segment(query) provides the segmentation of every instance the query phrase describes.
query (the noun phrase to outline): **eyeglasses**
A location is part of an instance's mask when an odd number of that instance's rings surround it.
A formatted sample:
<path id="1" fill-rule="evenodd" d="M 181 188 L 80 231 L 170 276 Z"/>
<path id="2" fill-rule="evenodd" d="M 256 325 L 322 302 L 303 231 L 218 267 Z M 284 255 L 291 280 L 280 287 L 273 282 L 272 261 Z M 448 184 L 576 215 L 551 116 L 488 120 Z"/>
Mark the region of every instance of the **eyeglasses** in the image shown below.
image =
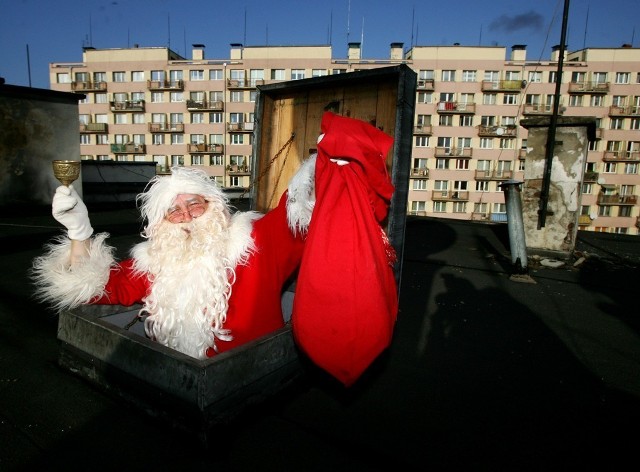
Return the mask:
<path id="1" fill-rule="evenodd" d="M 203 215 L 206 210 L 209 203 L 205 200 L 201 201 L 195 201 L 191 202 L 186 205 L 186 210 L 183 210 L 180 208 L 175 207 L 168 210 L 166 214 L 166 218 L 169 222 L 174 223 L 181 223 L 185 221 L 187 214 L 192 218 L 197 218 Z"/>

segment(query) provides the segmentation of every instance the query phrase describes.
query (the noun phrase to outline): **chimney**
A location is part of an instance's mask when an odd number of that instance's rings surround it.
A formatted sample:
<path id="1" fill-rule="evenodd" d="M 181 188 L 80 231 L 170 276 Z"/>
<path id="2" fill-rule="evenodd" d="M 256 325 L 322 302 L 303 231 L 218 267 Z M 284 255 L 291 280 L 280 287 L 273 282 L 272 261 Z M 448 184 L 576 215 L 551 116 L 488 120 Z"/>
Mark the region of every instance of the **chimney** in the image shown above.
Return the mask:
<path id="1" fill-rule="evenodd" d="M 361 59 L 361 43 L 359 42 L 352 42 L 348 43 L 348 59 L 351 60 L 357 60 Z"/>
<path id="2" fill-rule="evenodd" d="M 511 57 L 510 61 L 525 61 L 526 59 L 526 45 L 523 45 L 517 44 L 512 46 Z"/>
<path id="3" fill-rule="evenodd" d="M 556 45 L 552 47 L 552 51 L 551 60 L 554 61 L 559 61 L 560 55 L 560 45 Z M 567 48 L 565 45 L 565 48 L 563 60 L 567 59 L 566 58 L 567 52 Z"/>
<path id="4" fill-rule="evenodd" d="M 192 59 L 195 60 L 204 60 L 204 51 L 205 45 L 203 44 L 192 44 L 193 49 L 192 52 Z"/>
<path id="5" fill-rule="evenodd" d="M 402 60 L 403 58 L 403 43 L 401 42 L 395 42 L 390 44 L 390 59 L 393 60 Z"/>
<path id="6" fill-rule="evenodd" d="M 243 44 L 241 43 L 231 43 L 230 45 L 231 49 L 230 54 L 230 59 L 235 60 L 242 60 Z"/>

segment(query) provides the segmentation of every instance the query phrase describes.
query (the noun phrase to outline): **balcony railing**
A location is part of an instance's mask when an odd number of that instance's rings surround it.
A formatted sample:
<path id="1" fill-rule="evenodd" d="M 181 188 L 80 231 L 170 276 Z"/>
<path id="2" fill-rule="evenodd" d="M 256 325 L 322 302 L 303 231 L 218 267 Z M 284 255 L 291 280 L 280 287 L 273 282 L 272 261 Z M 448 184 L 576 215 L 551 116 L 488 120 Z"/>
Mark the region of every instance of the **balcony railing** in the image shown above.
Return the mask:
<path id="1" fill-rule="evenodd" d="M 476 221 L 486 221 L 490 218 L 488 213 L 480 212 L 472 212 L 471 216 L 471 220 Z"/>
<path id="2" fill-rule="evenodd" d="M 587 93 L 591 94 L 600 93 L 605 94 L 609 92 L 609 82 L 593 82 L 588 81 L 584 82 L 573 82 L 569 83 L 568 92 L 571 93 Z"/>
<path id="3" fill-rule="evenodd" d="M 146 151 L 146 146 L 143 144 L 128 143 L 126 144 L 111 144 L 110 149 L 111 147 L 111 152 L 121 154 L 144 154 Z"/>
<path id="4" fill-rule="evenodd" d="M 524 87 L 527 84 L 521 80 L 499 80 L 495 81 L 483 80 L 481 85 L 482 91 L 518 91 Z"/>
<path id="5" fill-rule="evenodd" d="M 599 177 L 599 173 L 594 171 L 586 171 L 584 175 L 583 182 L 597 182 L 597 181 Z"/>
<path id="6" fill-rule="evenodd" d="M 517 128 L 513 125 L 499 126 L 495 125 L 489 126 L 482 125 L 478 125 L 477 128 L 478 132 L 478 136 L 483 137 L 515 137 L 517 133 Z"/>
<path id="7" fill-rule="evenodd" d="M 475 114 L 475 103 L 465 102 L 458 102 L 442 101 L 438 102 L 437 109 L 438 113 L 443 114 Z"/>
<path id="8" fill-rule="evenodd" d="M 413 134 L 416 135 L 432 135 L 432 131 L 433 129 L 432 125 L 428 124 L 422 124 L 414 126 L 414 129 Z"/>
<path id="9" fill-rule="evenodd" d="M 434 83 L 434 79 L 418 79 L 417 84 L 417 90 L 422 91 L 433 91 L 435 88 Z"/>
<path id="10" fill-rule="evenodd" d="M 184 80 L 147 80 L 147 88 L 150 90 L 184 90 Z"/>
<path id="11" fill-rule="evenodd" d="M 469 191 L 465 191 L 451 190 L 453 191 L 445 190 L 432 190 L 432 201 L 469 201 Z"/>
<path id="12" fill-rule="evenodd" d="M 637 195 L 605 195 L 599 192 L 597 202 L 600 205 L 633 205 L 637 204 L 638 199 Z"/>
<path id="13" fill-rule="evenodd" d="M 444 147 L 435 147 L 435 157 L 450 157 L 454 158 L 458 157 L 463 158 L 468 158 L 472 157 L 472 148 L 466 148 Z"/>
<path id="14" fill-rule="evenodd" d="M 490 218 L 491 222 L 500 222 L 502 223 L 507 222 L 508 218 L 507 217 L 507 213 L 491 213 Z"/>
<path id="15" fill-rule="evenodd" d="M 79 128 L 80 133 L 88 134 L 93 133 L 108 133 L 108 123 L 81 123 Z"/>
<path id="16" fill-rule="evenodd" d="M 232 132 L 252 132 L 254 129 L 254 122 L 227 122 L 227 131 Z"/>
<path id="17" fill-rule="evenodd" d="M 145 100 L 126 100 L 124 101 L 111 101 L 110 104 L 111 111 L 116 112 L 124 112 L 141 111 L 145 111 Z"/>
<path id="18" fill-rule="evenodd" d="M 149 123 L 149 132 L 154 133 L 180 133 L 184 132 L 184 123 Z"/>
<path id="19" fill-rule="evenodd" d="M 230 89 L 247 89 L 254 88 L 257 86 L 266 84 L 264 79 L 227 79 L 227 87 Z"/>
<path id="20" fill-rule="evenodd" d="M 623 150 L 619 151 L 604 151 L 603 156 L 603 161 L 628 162 L 640 162 L 640 151 L 632 151 Z"/>
<path id="21" fill-rule="evenodd" d="M 228 165 L 226 169 L 229 175 L 250 175 L 251 171 L 248 165 Z"/>
<path id="22" fill-rule="evenodd" d="M 192 110 L 199 110 L 224 111 L 224 101 L 215 101 L 201 100 L 202 101 L 195 100 L 187 100 L 187 109 Z"/>
<path id="23" fill-rule="evenodd" d="M 636 105 L 632 106 L 619 106 L 615 105 L 610 107 L 609 112 L 609 116 L 613 116 L 632 117 L 640 115 L 640 106 Z"/>
<path id="24" fill-rule="evenodd" d="M 590 226 L 592 221 L 591 217 L 588 215 L 579 215 L 578 220 L 578 225 L 581 226 Z"/>
<path id="25" fill-rule="evenodd" d="M 546 105 L 548 104 L 523 104 L 523 114 L 528 115 L 551 115 L 553 112 L 553 104 Z M 564 107 L 560 106 L 559 109 L 559 114 L 563 115 L 564 111 Z"/>
<path id="26" fill-rule="evenodd" d="M 475 170 L 475 180 L 508 180 L 512 178 L 513 174 L 513 170 Z"/>
<path id="27" fill-rule="evenodd" d="M 527 148 L 520 148 L 518 151 L 518 158 L 521 159 L 525 159 L 527 155 Z"/>
<path id="28" fill-rule="evenodd" d="M 429 169 L 420 167 L 422 168 L 412 168 L 410 174 L 410 178 L 415 178 L 422 179 L 429 178 Z"/>
<path id="29" fill-rule="evenodd" d="M 200 143 L 196 144 L 189 144 L 189 153 L 203 153 L 220 154 L 223 152 L 224 146 L 223 144 L 213 144 Z"/>
<path id="30" fill-rule="evenodd" d="M 71 83 L 71 87 L 73 91 L 107 91 L 107 82 L 101 81 L 97 82 L 87 81 L 75 81 Z"/>

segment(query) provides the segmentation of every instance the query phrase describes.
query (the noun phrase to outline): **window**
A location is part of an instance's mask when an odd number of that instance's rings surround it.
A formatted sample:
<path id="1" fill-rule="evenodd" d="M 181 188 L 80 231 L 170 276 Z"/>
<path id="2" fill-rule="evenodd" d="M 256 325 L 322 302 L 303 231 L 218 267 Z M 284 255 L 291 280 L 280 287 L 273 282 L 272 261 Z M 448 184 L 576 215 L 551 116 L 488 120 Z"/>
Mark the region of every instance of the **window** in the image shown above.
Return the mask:
<path id="1" fill-rule="evenodd" d="M 118 114 L 114 114 L 114 123 L 117 124 L 127 124 L 127 114 L 125 113 L 116 113 Z"/>
<path id="2" fill-rule="evenodd" d="M 493 212 L 496 213 L 506 213 L 506 204 L 504 203 L 494 203 L 493 206 Z"/>
<path id="3" fill-rule="evenodd" d="M 630 73 L 628 72 L 617 72 L 616 74 L 615 83 L 618 84 L 629 84 L 630 82 Z"/>
<path id="4" fill-rule="evenodd" d="M 582 190 L 581 190 L 583 194 L 589 195 L 593 193 L 593 185 L 590 183 L 583 183 L 582 186 Z"/>
<path id="5" fill-rule="evenodd" d="M 637 174 L 638 172 L 638 163 L 625 163 L 624 173 L 627 174 Z"/>
<path id="6" fill-rule="evenodd" d="M 115 72 L 113 72 L 113 82 L 126 82 L 126 76 L 125 72 L 119 71 Z"/>
<path id="7" fill-rule="evenodd" d="M 425 212 L 426 210 L 426 202 L 424 201 L 412 201 L 411 204 L 411 211 L 412 213 Z"/>
<path id="8" fill-rule="evenodd" d="M 489 190 L 489 182 L 487 181 L 476 181 L 476 191 L 483 192 L 488 192 Z"/>
<path id="9" fill-rule="evenodd" d="M 108 123 L 108 115 L 106 114 L 96 114 L 95 117 L 95 122 L 98 123 Z"/>
<path id="10" fill-rule="evenodd" d="M 184 123 L 183 114 L 181 113 L 171 113 L 170 116 L 170 123 L 173 124 L 180 124 Z"/>
<path id="11" fill-rule="evenodd" d="M 608 73 L 606 72 L 593 72 L 592 75 L 592 80 L 597 84 L 603 84 L 607 82 L 608 78 Z"/>
<path id="12" fill-rule="evenodd" d="M 257 96 L 257 90 L 250 90 L 249 93 L 249 102 L 254 103 L 256 102 Z"/>
<path id="13" fill-rule="evenodd" d="M 459 124 L 459 126 L 464 127 L 469 127 L 473 126 L 473 116 L 471 115 L 460 115 Z"/>
<path id="14" fill-rule="evenodd" d="M 243 102 L 243 91 L 235 91 L 235 90 L 230 92 L 230 101 L 233 102 Z"/>
<path id="15" fill-rule="evenodd" d="M 612 105 L 615 106 L 624 106 L 626 101 L 626 96 L 618 95 L 614 95 L 612 98 Z"/>
<path id="16" fill-rule="evenodd" d="M 260 85 L 264 83 L 264 69 L 251 69 L 249 73 L 250 81 L 250 86 L 255 87 L 256 85 Z"/>
<path id="17" fill-rule="evenodd" d="M 497 102 L 497 94 L 495 93 L 486 93 L 484 94 L 483 95 L 483 105 L 495 105 Z"/>
<path id="18" fill-rule="evenodd" d="M 462 201 L 458 201 L 453 203 L 453 212 L 456 213 L 466 213 L 466 210 L 467 202 Z"/>
<path id="19" fill-rule="evenodd" d="M 87 145 L 91 144 L 90 135 L 86 134 L 81 134 L 80 137 L 80 144 L 83 145 Z"/>
<path id="20" fill-rule="evenodd" d="M 593 107 L 600 107 L 604 106 L 604 97 L 600 95 L 592 95 L 590 98 L 590 106 Z"/>
<path id="21" fill-rule="evenodd" d="M 223 144 L 223 135 L 221 134 L 210 134 L 209 137 L 209 142 L 212 144 Z"/>
<path id="22" fill-rule="evenodd" d="M 516 140 L 512 138 L 501 138 L 500 140 L 500 144 L 499 148 L 502 149 L 515 149 L 515 144 Z"/>
<path id="23" fill-rule="evenodd" d="M 478 160 L 477 163 L 477 170 L 487 171 L 491 169 L 491 161 L 489 160 Z"/>
<path id="24" fill-rule="evenodd" d="M 449 169 L 449 162 L 450 160 L 446 158 L 437 158 L 436 161 L 436 169 Z"/>
<path id="25" fill-rule="evenodd" d="M 108 103 L 108 98 L 106 93 L 96 93 L 94 96 L 95 103 L 98 104 L 104 104 Z"/>
<path id="26" fill-rule="evenodd" d="M 583 96 L 581 95 L 570 95 L 569 98 L 569 106 L 572 107 L 581 107 L 583 103 Z"/>
<path id="27" fill-rule="evenodd" d="M 466 191 L 468 187 L 468 182 L 466 181 L 455 181 L 454 184 L 454 190 L 459 191 Z"/>
<path id="28" fill-rule="evenodd" d="M 434 190 L 441 191 L 447 191 L 448 189 L 448 181 L 446 180 L 436 180 L 434 183 Z"/>
<path id="29" fill-rule="evenodd" d="M 332 71 L 332 75 L 342 74 L 347 72 L 347 70 L 345 69 L 333 69 Z"/>
<path id="30" fill-rule="evenodd" d="M 223 113 L 221 112 L 213 112 L 209 113 L 209 123 L 223 123 Z"/>
<path id="31" fill-rule="evenodd" d="M 517 105 L 518 101 L 518 94 L 510 93 L 505 93 L 503 99 L 503 104 L 506 105 Z"/>
<path id="32" fill-rule="evenodd" d="M 145 100 L 145 96 L 144 92 L 132 92 L 131 95 L 131 100 L 135 102 L 141 102 Z"/>
<path id="33" fill-rule="evenodd" d="M 163 134 L 152 134 L 152 144 L 155 145 L 163 145 L 165 141 L 164 139 L 165 135 Z"/>
<path id="34" fill-rule="evenodd" d="M 171 165 L 174 166 L 184 166 L 184 157 L 181 155 L 171 155 Z"/>
<path id="35" fill-rule="evenodd" d="M 182 91 L 177 91 L 179 92 L 171 92 L 170 95 L 170 100 L 172 103 L 176 103 L 183 102 L 184 100 Z"/>
<path id="36" fill-rule="evenodd" d="M 554 83 L 554 85 L 557 81 L 557 71 L 549 71 L 549 78 L 548 83 Z"/>
<path id="37" fill-rule="evenodd" d="M 505 71 L 505 79 L 509 81 L 516 81 L 520 80 L 520 71 Z"/>
<path id="38" fill-rule="evenodd" d="M 429 143 L 429 136 L 415 136 L 415 146 L 418 147 L 428 147 Z"/>
<path id="39" fill-rule="evenodd" d="M 481 125 L 484 126 L 495 126 L 496 122 L 496 117 L 494 116 L 489 116 L 485 115 L 481 117 Z"/>
<path id="40" fill-rule="evenodd" d="M 203 156 L 201 155 L 193 155 L 191 158 L 191 164 L 194 165 L 203 165 Z"/>
<path id="41" fill-rule="evenodd" d="M 311 77 L 320 77 L 328 75 L 327 70 L 325 69 L 312 69 L 312 72 Z"/>
<path id="42" fill-rule="evenodd" d="M 475 70 L 463 70 L 462 75 L 462 81 L 465 82 L 476 82 L 477 78 L 477 71 Z"/>
<path id="43" fill-rule="evenodd" d="M 630 129 L 633 130 L 640 130 L 640 118 L 632 118 L 630 121 Z"/>
<path id="44" fill-rule="evenodd" d="M 488 70 L 484 72 L 484 80 L 487 81 L 497 82 L 499 79 L 499 71 L 496 71 Z"/>
<path id="45" fill-rule="evenodd" d="M 474 213 L 485 214 L 486 216 L 487 210 L 487 203 L 475 203 L 474 206 Z"/>
<path id="46" fill-rule="evenodd" d="M 528 78 L 528 82 L 531 83 L 541 83 L 542 81 L 542 72 L 540 71 L 529 71 Z"/>
<path id="47" fill-rule="evenodd" d="M 145 135 L 143 134 L 134 134 L 133 137 L 133 142 L 134 144 L 143 145 L 145 144 Z"/>
<path id="48" fill-rule="evenodd" d="M 164 82 L 165 78 L 165 72 L 162 70 L 152 70 L 151 73 L 151 80 L 154 81 Z"/>
<path id="49" fill-rule="evenodd" d="M 617 169 L 617 163 L 611 162 L 604 162 L 603 165 L 603 173 L 616 173 Z"/>
<path id="50" fill-rule="evenodd" d="M 460 93 L 458 102 L 462 103 L 463 104 L 471 104 L 475 103 L 474 98 L 474 94 L 472 93 Z"/>
<path id="51" fill-rule="evenodd" d="M 453 126 L 453 116 L 451 115 L 440 115 L 439 118 L 439 126 Z"/>
<path id="52" fill-rule="evenodd" d="M 151 92 L 151 102 L 154 103 L 160 103 L 164 101 L 164 96 L 163 92 Z"/>
<path id="53" fill-rule="evenodd" d="M 418 80 L 432 80 L 436 77 L 435 76 L 434 70 L 419 70 L 418 75 Z"/>
<path id="54" fill-rule="evenodd" d="M 571 75 L 571 82 L 574 83 L 583 83 L 585 82 L 586 74 L 587 73 L 583 72 L 574 71 Z"/>
<path id="55" fill-rule="evenodd" d="M 184 135 L 180 133 L 172 133 L 171 136 L 171 144 L 174 145 L 180 145 L 184 144 Z"/>
<path id="56" fill-rule="evenodd" d="M 441 81 L 444 82 L 455 82 L 455 70 L 442 70 L 441 75 Z"/>
<path id="57" fill-rule="evenodd" d="M 611 118 L 610 123 L 610 129 L 615 130 L 620 130 L 624 129 L 624 118 Z"/>
<path id="58" fill-rule="evenodd" d="M 57 83 L 62 84 L 71 83 L 71 81 L 69 73 L 57 73 L 56 75 L 56 79 Z"/>
<path id="59" fill-rule="evenodd" d="M 456 159 L 456 170 L 468 170 L 469 168 L 469 159 Z"/>
<path id="60" fill-rule="evenodd" d="M 417 97 L 417 103 L 428 104 L 433 103 L 433 93 L 429 92 L 418 92 Z"/>
<path id="61" fill-rule="evenodd" d="M 131 81 L 134 82 L 144 82 L 145 78 L 144 71 L 132 71 L 131 74 Z"/>
<path id="62" fill-rule="evenodd" d="M 626 184 L 620 186 L 620 195 L 634 195 L 635 191 L 635 185 L 630 185 Z"/>
<path id="63" fill-rule="evenodd" d="M 303 69 L 292 69 L 291 72 L 291 80 L 295 80 L 304 79 L 305 77 L 305 70 Z"/>
<path id="64" fill-rule="evenodd" d="M 224 79 L 223 70 L 221 69 L 210 69 L 209 72 L 209 80 L 222 80 Z"/>
<path id="65" fill-rule="evenodd" d="M 109 144 L 109 136 L 106 134 L 97 134 L 96 137 L 96 144 L 100 145 Z"/>
<path id="66" fill-rule="evenodd" d="M 436 213 L 446 213 L 446 203 L 448 202 L 440 201 L 437 201 L 433 202 L 433 211 Z"/>
<path id="67" fill-rule="evenodd" d="M 598 216 L 611 216 L 611 206 L 606 205 L 602 205 L 598 207 Z"/>
<path id="68" fill-rule="evenodd" d="M 205 122 L 204 119 L 204 113 L 192 113 L 191 116 L 191 123 L 194 124 L 201 124 Z"/>
<path id="69" fill-rule="evenodd" d="M 200 81 L 204 80 L 204 70 L 190 70 L 189 72 L 189 76 L 191 81 Z"/>
<path id="70" fill-rule="evenodd" d="M 244 144 L 244 134 L 235 133 L 230 135 L 230 144 L 235 145 L 240 145 Z"/>
<path id="71" fill-rule="evenodd" d="M 210 157 L 210 165 L 213 166 L 219 166 L 223 165 L 224 161 L 224 156 L 222 155 L 213 155 L 211 156 Z"/>
<path id="72" fill-rule="evenodd" d="M 427 190 L 427 182 L 429 182 L 425 179 L 413 179 L 413 187 L 412 185 L 413 190 Z"/>
<path id="73" fill-rule="evenodd" d="M 272 68 L 270 78 L 271 76 L 271 80 L 277 80 L 284 81 L 285 79 L 285 69 L 273 69 Z"/>
<path id="74" fill-rule="evenodd" d="M 242 113 L 235 112 L 233 113 L 229 113 L 230 124 L 231 123 L 243 123 L 244 121 L 244 114 Z"/>
<path id="75" fill-rule="evenodd" d="M 621 217 L 628 217 L 632 216 L 632 207 L 630 206 L 620 206 L 618 210 L 618 216 Z"/>
<path id="76" fill-rule="evenodd" d="M 416 121 L 416 125 L 419 126 L 430 125 L 431 123 L 431 115 L 422 114 L 418 114 L 417 117 Z"/>
<path id="77" fill-rule="evenodd" d="M 466 149 L 471 148 L 471 138 L 469 137 L 458 137 L 457 140 L 457 148 L 460 149 Z"/>

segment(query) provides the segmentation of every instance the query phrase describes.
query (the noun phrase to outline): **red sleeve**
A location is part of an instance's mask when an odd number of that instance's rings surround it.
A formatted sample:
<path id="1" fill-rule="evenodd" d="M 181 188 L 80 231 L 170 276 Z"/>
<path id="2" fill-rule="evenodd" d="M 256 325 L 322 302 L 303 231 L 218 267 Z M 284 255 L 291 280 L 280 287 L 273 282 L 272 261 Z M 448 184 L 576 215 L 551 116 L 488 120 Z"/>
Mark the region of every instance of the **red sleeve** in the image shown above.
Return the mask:
<path id="1" fill-rule="evenodd" d="M 133 259 L 127 259 L 111 269 L 108 282 L 105 287 L 105 294 L 101 297 L 91 301 L 92 304 L 118 304 L 128 306 L 137 303 L 141 303 L 149 288 L 149 279 L 144 275 L 135 273 L 133 269 Z"/>

